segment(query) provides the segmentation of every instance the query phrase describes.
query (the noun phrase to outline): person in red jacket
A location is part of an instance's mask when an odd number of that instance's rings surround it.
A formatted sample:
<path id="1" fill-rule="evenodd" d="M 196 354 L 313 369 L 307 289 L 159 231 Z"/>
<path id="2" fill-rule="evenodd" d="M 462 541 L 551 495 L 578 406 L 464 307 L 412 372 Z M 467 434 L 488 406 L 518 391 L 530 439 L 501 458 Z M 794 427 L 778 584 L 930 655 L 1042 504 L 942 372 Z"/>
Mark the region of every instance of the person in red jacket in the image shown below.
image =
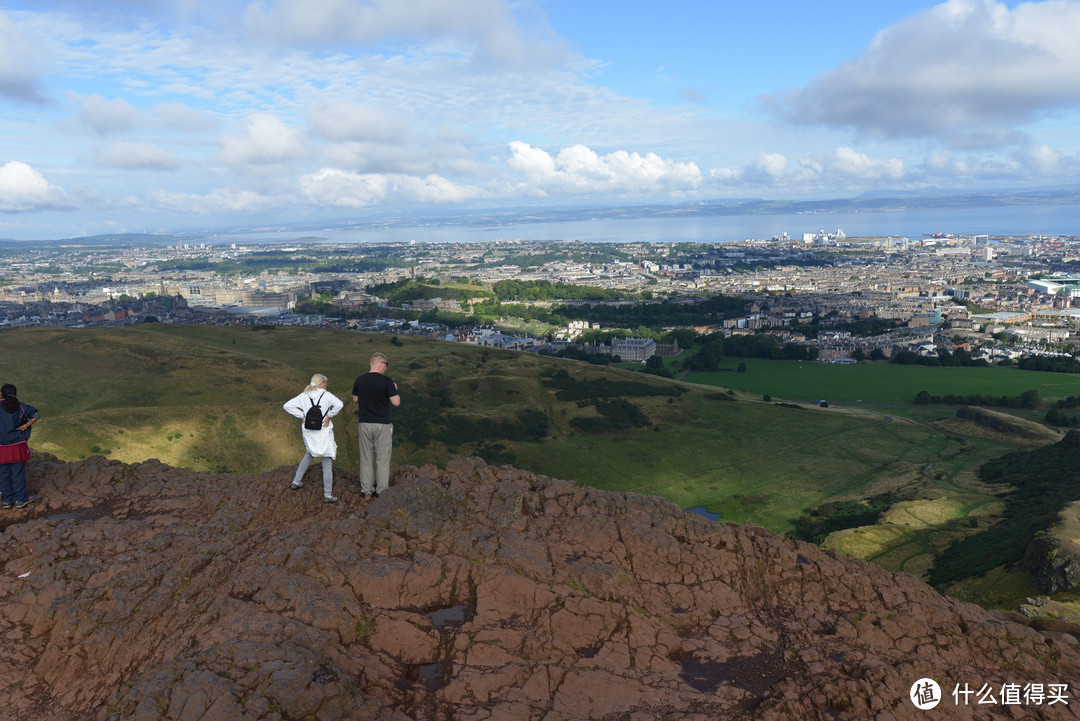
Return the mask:
<path id="1" fill-rule="evenodd" d="M 0 388 L 0 500 L 4 509 L 23 508 L 36 500 L 36 496 L 27 494 L 27 488 L 25 467 L 30 455 L 28 444 L 32 425 L 40 419 L 40 412 L 34 407 L 19 401 L 16 387 L 11 384 L 3 384 Z"/>

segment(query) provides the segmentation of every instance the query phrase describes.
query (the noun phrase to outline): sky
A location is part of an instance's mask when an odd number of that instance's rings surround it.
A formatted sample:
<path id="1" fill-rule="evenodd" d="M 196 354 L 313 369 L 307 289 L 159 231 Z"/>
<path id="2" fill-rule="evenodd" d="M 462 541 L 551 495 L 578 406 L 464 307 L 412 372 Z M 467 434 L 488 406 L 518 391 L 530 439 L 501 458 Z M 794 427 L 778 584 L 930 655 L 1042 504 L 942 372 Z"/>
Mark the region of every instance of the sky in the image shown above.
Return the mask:
<path id="1" fill-rule="evenodd" d="M 919 2 L 673 0 L 669 3 L 632 0 L 0 0 L 0 238 L 33 239 L 125 232 L 167 232 L 424 214 L 456 216 L 480 209 L 562 208 L 753 198 L 798 199 L 851 197 L 870 192 L 1046 188 L 1077 184 L 1080 173 L 1080 0 Z"/>

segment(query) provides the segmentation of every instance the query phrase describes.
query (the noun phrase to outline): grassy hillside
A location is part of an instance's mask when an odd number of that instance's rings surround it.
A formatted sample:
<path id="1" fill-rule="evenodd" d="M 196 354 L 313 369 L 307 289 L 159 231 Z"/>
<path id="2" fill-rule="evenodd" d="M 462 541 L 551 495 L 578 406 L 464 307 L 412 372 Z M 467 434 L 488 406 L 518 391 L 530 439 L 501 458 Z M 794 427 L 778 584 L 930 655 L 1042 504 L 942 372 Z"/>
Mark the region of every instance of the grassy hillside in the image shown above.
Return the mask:
<path id="1" fill-rule="evenodd" d="M 400 385 L 404 405 L 395 410 L 395 464 L 442 463 L 453 456 L 474 455 L 603 488 L 665 495 L 684 507 L 707 506 L 731 520 L 754 522 L 783 533 L 804 510 L 836 498 L 859 499 L 901 488 L 906 496 L 985 493 L 973 487 L 973 468 L 1008 449 L 1002 443 L 945 432 L 933 424 L 947 414 L 930 410 L 907 410 L 887 415 L 868 408 L 821 409 L 764 403 L 757 397 L 559 359 L 402 337 L 395 345 L 388 336 L 299 328 L 227 328 L 149 324 L 125 329 L 30 329 L 3 331 L 5 347 L 0 376 L 17 384 L 24 399 L 41 408 L 45 419 L 35 427 L 33 446 L 70 460 L 96 453 L 131 462 L 152 458 L 201 470 L 255 473 L 296 462 L 302 453 L 298 424 L 280 405 L 301 390 L 314 371 L 328 375 L 330 390 L 348 400 L 352 381 L 376 349 L 391 357 L 389 373 Z M 355 407 L 350 402 L 336 424 L 340 466 L 357 468 Z"/>
<path id="2" fill-rule="evenodd" d="M 795 362 L 733 357 L 724 359 L 723 370 L 710 373 L 693 372 L 688 380 L 785 398 L 817 399 L 895 403 L 911 403 L 918 392 L 924 390 L 933 395 L 955 394 L 959 395 L 982 394 L 1017 396 L 1030 389 L 1037 390 L 1043 399 L 1080 395 L 1080 374 L 1027 371 L 1003 367 L 945 367 L 909 366 L 886 363 L 863 363 L 844 365 L 816 362 Z M 740 363 L 745 363 L 746 371 L 741 373 L 734 371 Z"/>
<path id="3" fill-rule="evenodd" d="M 302 389 L 314 371 L 328 375 L 330 390 L 348 401 L 336 424 L 340 467 L 357 468 L 356 421 L 350 395 L 352 381 L 376 349 L 390 356 L 389 374 L 399 383 L 404 404 L 395 410 L 394 464 L 441 464 L 454 456 L 471 455 L 602 488 L 666 496 L 685 508 L 704 506 L 728 520 L 758 523 L 775 532 L 800 534 L 891 568 L 930 578 L 939 557 L 955 557 L 958 542 L 997 526 L 1008 514 L 1006 491 L 978 476 L 981 465 L 1025 444 L 1052 443 L 1060 434 L 1049 432 L 1038 442 L 956 419 L 954 410 L 919 407 L 874 407 L 870 402 L 904 399 L 916 388 L 934 391 L 944 379 L 965 379 L 961 392 L 1014 393 L 1035 386 L 1047 397 L 1080 393 L 1080 377 L 999 369 L 934 369 L 886 365 L 834 366 L 747 360 L 748 373 L 722 372 L 708 379 L 732 386 L 759 376 L 787 380 L 767 387 L 777 396 L 863 398 L 867 404 L 824 409 L 791 403 L 766 403 L 755 393 L 663 379 L 623 369 L 442 342 L 318 329 L 146 325 L 120 329 L 26 329 L 2 331 L 5 352 L 0 359 L 0 380 L 18 384 L 22 398 L 40 408 L 45 419 L 35 427 L 32 447 L 71 460 L 98 453 L 132 463 L 151 458 L 199 470 L 256 473 L 297 462 L 302 454 L 299 422 L 281 411 L 281 404 Z M 973 601 L 1004 606 L 1032 592 L 1030 582 L 1015 570 L 996 568 L 985 576 L 951 583 L 950 589 Z"/>

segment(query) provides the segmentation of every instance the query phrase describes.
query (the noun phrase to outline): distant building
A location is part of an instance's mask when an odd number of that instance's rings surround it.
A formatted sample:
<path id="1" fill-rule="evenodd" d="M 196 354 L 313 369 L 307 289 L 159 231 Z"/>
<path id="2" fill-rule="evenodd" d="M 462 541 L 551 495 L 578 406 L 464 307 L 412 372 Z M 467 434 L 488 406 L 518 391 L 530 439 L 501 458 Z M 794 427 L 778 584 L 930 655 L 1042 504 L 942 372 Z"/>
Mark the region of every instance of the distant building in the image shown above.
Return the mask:
<path id="1" fill-rule="evenodd" d="M 612 355 L 618 355 L 622 361 L 631 362 L 639 362 L 644 361 L 656 354 L 657 350 L 657 345 L 654 340 L 646 338 L 628 338 L 624 339 L 617 339 L 612 341 Z"/>
<path id="2" fill-rule="evenodd" d="M 677 356 L 681 350 L 676 340 L 673 340 L 669 343 L 656 343 L 656 355 L 665 356 Z"/>

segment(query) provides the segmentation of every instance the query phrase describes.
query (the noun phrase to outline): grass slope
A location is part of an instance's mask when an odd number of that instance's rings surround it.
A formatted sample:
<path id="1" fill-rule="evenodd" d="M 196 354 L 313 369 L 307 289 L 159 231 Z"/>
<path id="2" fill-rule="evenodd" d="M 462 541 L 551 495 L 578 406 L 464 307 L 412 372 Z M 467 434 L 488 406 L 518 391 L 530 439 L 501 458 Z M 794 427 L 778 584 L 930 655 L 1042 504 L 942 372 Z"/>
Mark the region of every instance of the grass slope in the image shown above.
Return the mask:
<path id="1" fill-rule="evenodd" d="M 379 349 L 391 357 L 390 375 L 399 383 L 404 404 L 395 411 L 395 464 L 442 463 L 454 456 L 475 455 L 602 488 L 639 491 L 668 497 L 684 507 L 708 506 L 730 520 L 754 522 L 781 533 L 806 509 L 835 498 L 859 499 L 905 486 L 924 494 L 969 493 L 967 477 L 973 467 L 1007 449 L 1003 444 L 946 433 L 931 423 L 945 414 L 913 408 L 886 415 L 869 408 L 796 408 L 764 403 L 756 396 L 723 393 L 711 388 L 569 361 L 405 337 L 393 344 L 388 336 L 319 329 L 146 325 L 119 329 L 24 329 L 3 331 L 6 352 L 0 362 L 3 380 L 17 383 L 24 399 L 42 409 L 44 421 L 35 427 L 33 446 L 69 460 L 99 452 L 131 463 L 149 458 L 201 470 L 255 473 L 297 461 L 302 453 L 298 422 L 281 411 L 281 404 L 301 390 L 313 372 L 327 374 L 331 391 L 348 400 L 354 376 L 366 370 L 369 355 Z M 584 388 L 620 387 L 628 381 L 658 390 L 603 398 L 566 396 L 552 379 L 559 369 Z M 350 402 L 336 424 L 340 467 L 358 467 L 355 410 Z M 617 428 L 619 412 L 637 420 Z"/>

